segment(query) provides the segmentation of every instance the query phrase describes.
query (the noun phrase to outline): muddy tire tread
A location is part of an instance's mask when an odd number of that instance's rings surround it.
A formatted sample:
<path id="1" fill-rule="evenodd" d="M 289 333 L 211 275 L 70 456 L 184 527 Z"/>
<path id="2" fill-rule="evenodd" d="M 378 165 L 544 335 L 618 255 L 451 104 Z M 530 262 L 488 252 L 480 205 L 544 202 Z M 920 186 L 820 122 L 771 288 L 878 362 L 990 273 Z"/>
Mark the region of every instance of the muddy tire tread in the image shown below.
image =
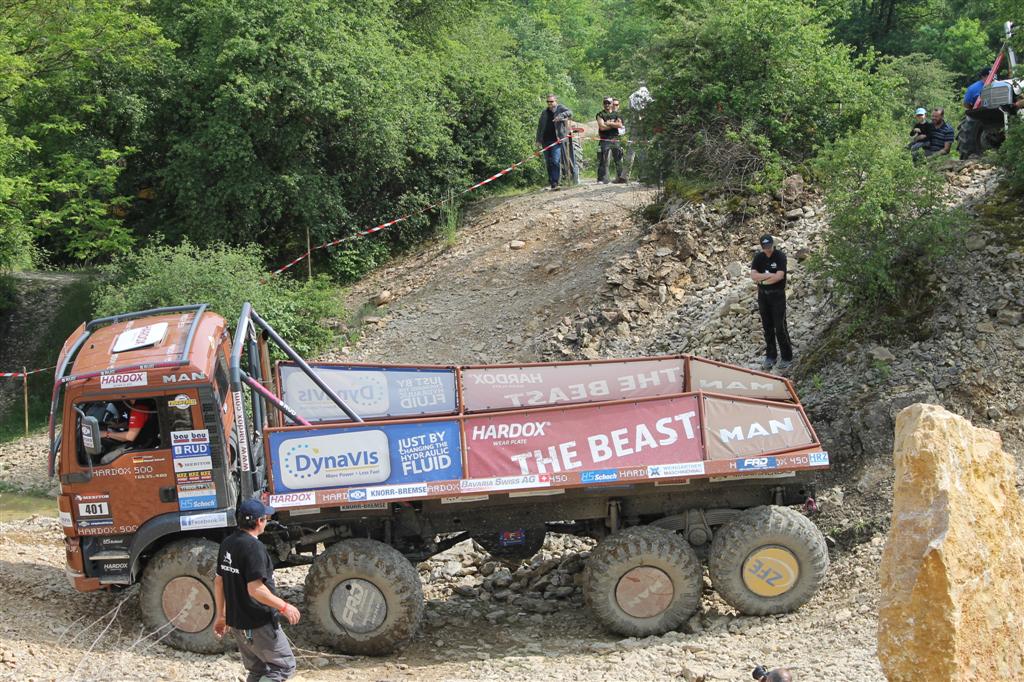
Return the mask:
<path id="1" fill-rule="evenodd" d="M 746 510 L 715 533 L 709 557 L 709 572 L 713 587 L 727 603 L 746 615 L 769 615 L 794 611 L 811 599 L 820 586 L 829 566 L 827 546 L 819 529 L 804 515 L 793 509 L 776 506 L 762 506 Z M 785 547 L 795 554 L 800 566 L 800 577 L 792 589 L 775 597 L 765 597 L 754 594 L 744 585 L 741 573 L 743 563 L 753 550 L 764 545 L 777 545 Z"/>
<path id="2" fill-rule="evenodd" d="M 324 644 L 344 653 L 376 656 L 389 654 L 405 646 L 417 632 L 425 607 L 421 583 L 415 567 L 397 550 L 381 542 L 367 539 L 352 539 L 339 542 L 330 547 L 313 562 L 305 581 L 306 605 L 310 618 L 316 626 L 318 639 Z M 364 634 L 345 631 L 335 620 L 330 609 L 330 598 L 335 586 L 349 578 L 360 578 L 370 581 L 384 594 L 388 610 L 387 618 L 376 631 Z"/>
<path id="3" fill-rule="evenodd" d="M 687 541 L 672 531 L 648 526 L 637 526 L 608 537 L 597 546 L 587 561 L 584 573 L 584 591 L 588 603 L 596 618 L 608 629 L 621 635 L 639 637 L 669 632 L 681 626 L 699 607 L 703 583 L 701 562 Z M 627 571 L 642 565 L 654 566 L 669 574 L 676 595 L 668 609 L 652 618 L 637 618 L 624 612 L 615 600 L 615 591 L 620 579 Z"/>
<path id="4" fill-rule="evenodd" d="M 201 580 L 213 596 L 219 545 L 201 538 L 191 538 L 172 543 L 158 551 L 149 562 L 144 571 L 140 589 L 140 608 L 143 622 L 151 632 L 169 623 L 163 612 L 162 600 L 164 587 L 171 579 L 181 576 L 191 576 Z M 226 650 L 226 643 L 213 635 L 213 618 L 206 629 L 197 633 L 187 633 L 176 629 L 160 641 L 180 650 L 204 654 L 216 654 Z M 166 632 L 165 628 L 160 631 L 161 636 Z"/>

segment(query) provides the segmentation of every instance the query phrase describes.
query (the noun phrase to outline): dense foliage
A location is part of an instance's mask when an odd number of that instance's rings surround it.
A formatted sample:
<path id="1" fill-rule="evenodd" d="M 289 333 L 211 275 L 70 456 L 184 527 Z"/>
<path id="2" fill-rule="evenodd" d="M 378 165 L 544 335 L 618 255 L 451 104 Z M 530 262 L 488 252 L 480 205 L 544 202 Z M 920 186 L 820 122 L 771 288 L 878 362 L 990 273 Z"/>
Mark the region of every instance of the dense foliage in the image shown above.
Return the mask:
<path id="1" fill-rule="evenodd" d="M 581 120 L 592 120 L 603 94 L 625 97 L 644 80 L 656 98 L 646 119 L 657 132 L 652 158 L 664 175 L 699 174 L 715 185 L 737 188 L 768 186 L 859 126 L 863 116 L 886 122 L 918 106 L 954 106 L 974 70 L 992 60 L 1004 21 L 1020 10 L 1015 0 L 374 0 L 356 4 L 314 0 L 0 0 L 0 271 L 33 263 L 100 264 L 149 243 L 260 245 L 269 266 L 304 251 L 306 242 L 338 237 L 410 212 L 530 154 L 543 95 L 554 90 Z M 417 216 L 361 244 L 317 253 L 316 270 L 346 281 L 437 229 L 443 219 L 435 212 Z M 532 162 L 502 181 L 503 185 L 541 182 L 541 164 Z"/>
<path id="2" fill-rule="evenodd" d="M 272 322 L 277 330 L 301 352 L 310 353 L 324 348 L 332 339 L 331 333 L 320 321 L 341 314 L 338 299 L 330 284 L 318 278 L 302 283 L 278 277 L 267 277 L 264 266 L 264 251 L 256 245 L 233 247 L 220 244 L 201 249 L 186 241 L 177 246 L 157 244 L 118 258 L 101 269 L 102 279 L 94 291 L 93 298 L 97 317 L 128 311 L 193 303 L 206 303 L 230 321 L 236 320 L 244 302 L 250 301 L 258 312 Z"/>
<path id="3" fill-rule="evenodd" d="M 915 163 L 903 147 L 907 131 L 892 122 L 865 119 L 863 125 L 826 148 L 816 162 L 827 194 L 827 202 L 833 215 L 824 250 L 816 264 L 833 279 L 836 292 L 858 308 L 869 311 L 878 319 L 926 309 L 931 273 L 955 241 L 963 218 L 943 205 L 944 178 L 927 164 Z"/>

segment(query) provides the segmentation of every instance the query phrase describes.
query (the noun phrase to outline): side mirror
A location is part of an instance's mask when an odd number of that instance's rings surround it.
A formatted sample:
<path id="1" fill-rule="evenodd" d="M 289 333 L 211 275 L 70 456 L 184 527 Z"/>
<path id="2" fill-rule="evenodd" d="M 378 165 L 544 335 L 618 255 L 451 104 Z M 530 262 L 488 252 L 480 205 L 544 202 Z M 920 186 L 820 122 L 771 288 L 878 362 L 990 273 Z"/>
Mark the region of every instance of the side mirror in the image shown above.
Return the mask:
<path id="1" fill-rule="evenodd" d="M 102 451 L 102 446 L 100 434 L 100 426 L 97 418 L 93 416 L 86 416 L 81 419 L 81 433 L 83 445 L 87 454 L 91 456 L 99 455 Z"/>

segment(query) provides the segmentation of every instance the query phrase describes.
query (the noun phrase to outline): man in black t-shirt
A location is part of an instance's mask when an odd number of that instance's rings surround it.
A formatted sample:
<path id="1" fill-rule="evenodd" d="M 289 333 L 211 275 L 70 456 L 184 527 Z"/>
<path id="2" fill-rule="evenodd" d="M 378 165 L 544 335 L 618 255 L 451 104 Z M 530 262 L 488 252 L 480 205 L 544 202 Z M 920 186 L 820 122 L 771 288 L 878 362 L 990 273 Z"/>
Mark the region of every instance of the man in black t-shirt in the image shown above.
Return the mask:
<path id="1" fill-rule="evenodd" d="M 229 626 L 241 654 L 243 664 L 248 672 L 247 682 L 284 681 L 294 674 L 296 667 L 295 659 L 287 638 L 281 630 L 277 620 L 278 613 L 293 625 L 299 623 L 300 615 L 298 609 L 276 595 L 273 577 L 273 564 L 265 546 L 259 539 L 275 510 L 265 505 L 258 499 L 249 499 L 240 504 L 237 514 L 238 529 L 221 543 L 218 556 L 215 590 L 216 618 L 214 624 L 214 633 L 221 638 Z"/>
<path id="2" fill-rule="evenodd" d="M 750 267 L 750 278 L 758 284 L 758 306 L 766 344 L 766 352 L 761 365 L 762 369 L 769 370 L 774 366 L 781 350 L 781 360 L 778 364 L 780 371 L 791 367 L 793 354 L 786 321 L 786 306 L 785 291 L 787 267 L 786 254 L 774 248 L 773 236 L 765 234 L 760 239 L 761 251 L 755 254 Z"/>
<path id="3" fill-rule="evenodd" d="M 623 124 L 621 116 L 614 108 L 614 99 L 606 96 L 603 101 L 603 110 L 598 113 L 596 119 L 600 139 L 599 144 L 597 177 L 598 183 L 609 183 L 607 175 L 609 156 L 613 158 L 616 168 L 616 183 L 624 182 L 622 159 L 623 155 L 619 130 Z"/>

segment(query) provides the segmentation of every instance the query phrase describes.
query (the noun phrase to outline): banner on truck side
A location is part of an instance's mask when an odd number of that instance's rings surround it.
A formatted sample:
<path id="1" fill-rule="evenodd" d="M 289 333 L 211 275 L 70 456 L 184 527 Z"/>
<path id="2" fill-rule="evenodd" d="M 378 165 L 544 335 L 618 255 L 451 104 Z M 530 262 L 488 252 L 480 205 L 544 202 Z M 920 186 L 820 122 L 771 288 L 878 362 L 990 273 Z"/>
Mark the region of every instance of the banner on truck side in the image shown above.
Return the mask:
<path id="1" fill-rule="evenodd" d="M 313 364 L 312 368 L 356 414 L 365 420 L 387 417 L 448 415 L 457 413 L 457 401 L 454 370 L 439 368 L 381 368 L 320 364 Z M 282 362 L 279 367 L 282 399 L 296 410 L 298 414 L 310 421 L 349 421 L 347 416 L 298 366 Z"/>
<path id="2" fill-rule="evenodd" d="M 735 367 L 720 364 L 692 357 L 690 364 L 691 391 L 707 391 L 754 398 L 778 400 L 793 400 L 789 391 L 786 382 L 780 378 Z"/>
<path id="3" fill-rule="evenodd" d="M 562 410 L 527 411 L 512 415 L 481 415 L 464 418 L 468 475 L 474 478 L 594 471 L 633 466 L 662 465 L 702 461 L 701 434 L 697 396 L 680 397 L 612 405 L 595 405 Z"/>
<path id="4" fill-rule="evenodd" d="M 684 392 L 684 361 L 681 357 L 645 360 L 632 360 L 586 364 L 560 364 L 514 367 L 463 368 L 461 374 L 465 412 L 487 411 L 661 396 Z"/>
<path id="5" fill-rule="evenodd" d="M 815 442 L 800 409 L 796 406 L 756 403 L 718 398 L 706 397 L 704 401 L 704 410 L 708 459 L 715 460 L 755 456 L 770 452 L 812 446 Z M 771 465 L 760 468 L 774 468 L 774 461 Z"/>
<path id="6" fill-rule="evenodd" d="M 458 421 L 436 421 L 424 423 L 398 423 L 362 427 L 309 429 L 270 433 L 268 438 L 276 493 L 356 486 L 409 484 L 427 481 L 458 479 L 462 477 L 462 453 Z"/>

